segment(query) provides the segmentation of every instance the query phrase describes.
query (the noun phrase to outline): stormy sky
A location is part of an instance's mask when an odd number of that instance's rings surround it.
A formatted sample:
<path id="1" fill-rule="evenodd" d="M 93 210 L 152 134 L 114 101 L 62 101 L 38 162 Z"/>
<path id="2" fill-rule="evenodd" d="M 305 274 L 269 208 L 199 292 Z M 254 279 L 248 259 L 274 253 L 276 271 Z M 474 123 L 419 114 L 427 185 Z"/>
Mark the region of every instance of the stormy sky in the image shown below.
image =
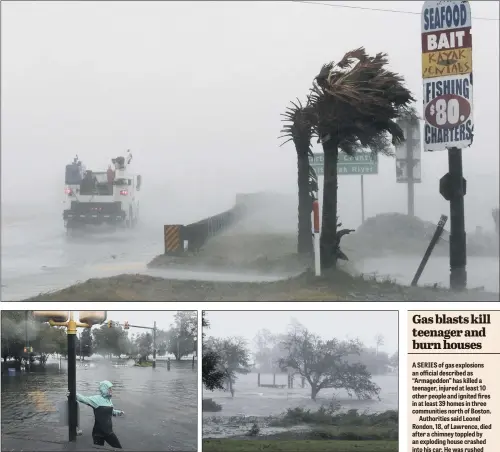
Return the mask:
<path id="1" fill-rule="evenodd" d="M 77 153 L 89 168 L 106 169 L 111 159 L 131 148 L 134 156 L 134 171 L 143 175 L 143 197 L 149 208 L 143 213 L 162 221 L 194 221 L 233 206 L 235 193 L 268 190 L 294 194 L 296 190 L 296 159 L 292 143 L 279 148 L 280 114 L 295 97 L 304 100 L 313 79 L 325 62 L 339 60 L 345 52 L 364 45 L 370 54 L 388 52 L 391 69 L 402 74 L 421 105 L 420 13 L 423 2 L 331 2 L 354 8 L 341 8 L 292 2 L 15 2 L 2 2 L 2 212 L 29 205 L 36 211 L 61 209 L 64 167 Z M 473 20 L 473 41 L 475 144 L 464 152 L 464 172 L 469 184 L 465 200 L 467 228 L 472 229 L 479 224 L 492 229 L 491 208 L 498 205 L 498 151 L 499 147 L 498 68 L 499 3 L 472 1 L 472 16 L 498 20 Z M 395 161 L 382 157 L 378 176 L 365 176 L 366 217 L 388 211 L 406 212 L 406 186 L 395 182 Z M 416 215 L 436 222 L 440 214 L 449 212 L 448 204 L 438 193 L 438 180 L 447 170 L 447 153 L 423 154 L 422 181 L 416 188 Z M 357 227 L 360 222 L 360 179 L 356 176 L 342 176 L 339 185 L 339 215 L 346 226 Z M 355 9 L 359 6 L 400 10 L 417 13 L 407 14 Z"/>
<path id="2" fill-rule="evenodd" d="M 266 328 L 275 334 L 285 333 L 294 318 L 310 331 L 320 336 L 324 339 L 354 339 L 358 338 L 368 347 L 375 347 L 375 337 L 380 334 L 384 337 L 384 344 L 378 348 L 391 354 L 398 350 L 398 311 L 393 311 L 206 311 L 206 317 L 210 324 L 210 328 L 205 330 L 206 337 L 228 337 L 241 336 L 247 340 L 250 347 L 254 349 L 254 339 L 258 331 Z"/>

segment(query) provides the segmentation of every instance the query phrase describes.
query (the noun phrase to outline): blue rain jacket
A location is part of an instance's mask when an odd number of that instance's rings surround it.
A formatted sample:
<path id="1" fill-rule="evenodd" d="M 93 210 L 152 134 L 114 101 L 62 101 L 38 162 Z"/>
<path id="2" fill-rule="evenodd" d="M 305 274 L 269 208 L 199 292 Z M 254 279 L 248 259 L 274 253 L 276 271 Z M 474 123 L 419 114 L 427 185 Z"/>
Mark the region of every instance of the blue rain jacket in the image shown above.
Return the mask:
<path id="1" fill-rule="evenodd" d="M 80 394 L 76 394 L 77 401 L 92 407 L 94 411 L 95 421 L 94 428 L 92 434 L 94 436 L 106 436 L 113 433 L 111 417 L 114 416 L 119 416 L 123 414 L 123 411 L 114 409 L 111 397 L 110 390 L 113 386 L 111 382 L 106 380 L 99 383 L 99 390 L 100 394 L 91 396 L 84 396 Z"/>

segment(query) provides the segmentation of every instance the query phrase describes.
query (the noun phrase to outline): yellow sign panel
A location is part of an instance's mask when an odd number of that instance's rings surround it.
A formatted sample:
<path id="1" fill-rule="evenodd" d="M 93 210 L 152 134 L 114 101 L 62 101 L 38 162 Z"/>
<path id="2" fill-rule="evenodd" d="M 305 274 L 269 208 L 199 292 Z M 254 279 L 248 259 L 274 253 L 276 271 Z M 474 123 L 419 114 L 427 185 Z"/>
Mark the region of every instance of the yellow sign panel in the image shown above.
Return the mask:
<path id="1" fill-rule="evenodd" d="M 432 52 L 422 53 L 422 76 L 424 79 L 429 78 L 467 74 L 472 72 L 472 48 L 467 48 L 443 50 Z"/>

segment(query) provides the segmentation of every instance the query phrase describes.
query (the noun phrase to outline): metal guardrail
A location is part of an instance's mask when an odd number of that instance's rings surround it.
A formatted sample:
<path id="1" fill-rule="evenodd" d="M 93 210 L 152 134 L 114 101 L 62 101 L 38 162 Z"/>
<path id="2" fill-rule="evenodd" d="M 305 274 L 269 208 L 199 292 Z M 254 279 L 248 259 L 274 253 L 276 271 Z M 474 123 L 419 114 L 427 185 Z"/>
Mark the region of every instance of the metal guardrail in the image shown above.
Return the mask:
<path id="1" fill-rule="evenodd" d="M 238 203 L 235 207 L 219 214 L 204 219 L 188 225 L 164 225 L 164 232 L 165 254 L 170 255 L 182 255 L 185 251 L 194 252 L 198 252 L 210 238 L 220 233 L 237 222 L 244 216 L 245 208 Z M 184 246 L 187 241 L 187 247 Z"/>

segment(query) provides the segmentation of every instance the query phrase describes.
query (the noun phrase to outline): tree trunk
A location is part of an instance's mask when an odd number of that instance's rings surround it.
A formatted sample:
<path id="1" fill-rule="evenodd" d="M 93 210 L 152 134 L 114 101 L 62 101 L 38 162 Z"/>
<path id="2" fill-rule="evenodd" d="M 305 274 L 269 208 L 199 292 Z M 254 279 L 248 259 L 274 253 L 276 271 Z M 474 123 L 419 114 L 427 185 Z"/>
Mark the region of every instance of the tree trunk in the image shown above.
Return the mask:
<path id="1" fill-rule="evenodd" d="M 321 265 L 323 269 L 336 267 L 337 255 L 336 256 L 337 240 L 337 200 L 338 178 L 337 174 L 338 152 L 338 147 L 337 138 L 331 134 L 331 138 L 323 144 L 324 156 L 324 178 L 323 195 L 322 218 L 322 226 L 320 242 L 321 261 Z"/>
<path id="2" fill-rule="evenodd" d="M 317 394 L 319 393 L 320 389 L 316 384 L 311 384 L 311 399 L 315 401 L 316 401 Z"/>
<path id="3" fill-rule="evenodd" d="M 298 184 L 298 249 L 297 247 L 298 254 L 313 254 L 312 225 L 311 217 L 312 205 L 312 201 L 309 192 L 309 158 L 308 154 L 309 148 L 309 143 L 303 143 L 295 142 L 297 154 Z"/>

